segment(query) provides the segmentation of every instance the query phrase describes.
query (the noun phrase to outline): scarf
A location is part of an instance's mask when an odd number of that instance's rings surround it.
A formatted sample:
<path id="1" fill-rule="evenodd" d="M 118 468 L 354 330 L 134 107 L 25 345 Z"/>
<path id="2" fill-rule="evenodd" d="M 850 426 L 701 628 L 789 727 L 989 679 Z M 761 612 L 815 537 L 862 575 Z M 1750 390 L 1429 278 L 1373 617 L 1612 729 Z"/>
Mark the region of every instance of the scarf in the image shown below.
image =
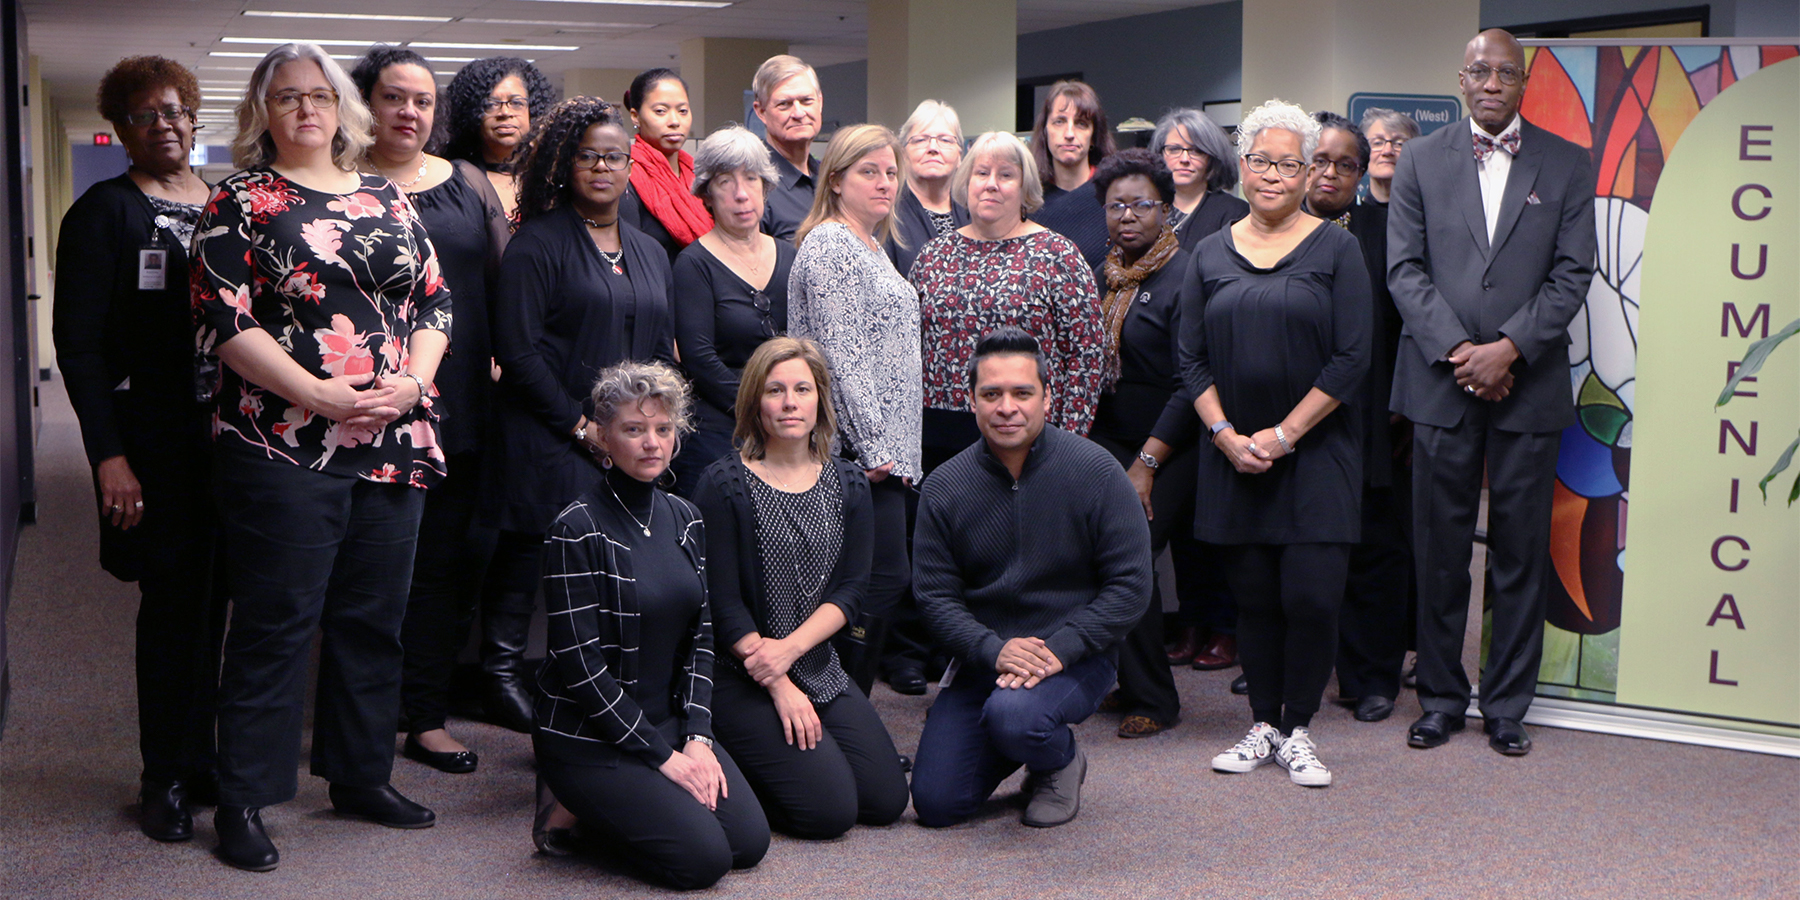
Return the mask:
<path id="1" fill-rule="evenodd" d="M 1111 391 L 1121 375 L 1120 338 L 1123 323 L 1128 314 L 1140 284 L 1161 269 L 1181 247 L 1174 229 L 1165 227 L 1155 243 L 1132 265 L 1124 266 L 1121 248 L 1115 245 L 1108 250 L 1103 265 L 1106 287 L 1101 306 L 1101 313 L 1105 330 L 1105 389 Z"/>
<path id="2" fill-rule="evenodd" d="M 645 207 L 681 246 L 686 246 L 711 229 L 714 223 L 700 199 L 692 195 L 691 188 L 694 177 L 694 164 L 691 155 L 684 151 L 678 151 L 679 174 L 671 170 L 665 155 L 639 135 L 633 141 L 630 152 L 633 164 L 629 182 Z"/>

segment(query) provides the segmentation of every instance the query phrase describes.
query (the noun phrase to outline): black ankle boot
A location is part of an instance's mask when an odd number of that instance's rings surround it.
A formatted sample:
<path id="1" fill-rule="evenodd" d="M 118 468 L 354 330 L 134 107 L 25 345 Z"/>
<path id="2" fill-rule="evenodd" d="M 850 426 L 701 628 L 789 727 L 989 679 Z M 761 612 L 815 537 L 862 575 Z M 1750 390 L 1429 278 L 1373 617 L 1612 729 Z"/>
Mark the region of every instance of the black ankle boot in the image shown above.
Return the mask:
<path id="1" fill-rule="evenodd" d="M 234 867 L 248 871 L 263 872 L 276 869 L 279 859 L 278 851 L 268 837 L 261 822 L 259 808 L 224 805 L 220 805 L 215 816 L 215 827 L 219 838 L 218 855 L 221 860 Z"/>
<path id="2" fill-rule="evenodd" d="M 141 784 L 140 797 L 140 827 L 144 834 L 156 840 L 164 842 L 179 842 L 191 839 L 193 835 L 192 817 L 185 807 L 187 788 L 182 781 L 161 782 L 145 779 Z"/>
<path id="3" fill-rule="evenodd" d="M 525 670 L 525 655 L 531 619 L 529 614 L 505 613 L 484 613 L 481 664 L 486 677 L 482 692 L 483 709 L 489 721 L 514 731 L 528 734 L 532 731 L 534 699 Z"/>

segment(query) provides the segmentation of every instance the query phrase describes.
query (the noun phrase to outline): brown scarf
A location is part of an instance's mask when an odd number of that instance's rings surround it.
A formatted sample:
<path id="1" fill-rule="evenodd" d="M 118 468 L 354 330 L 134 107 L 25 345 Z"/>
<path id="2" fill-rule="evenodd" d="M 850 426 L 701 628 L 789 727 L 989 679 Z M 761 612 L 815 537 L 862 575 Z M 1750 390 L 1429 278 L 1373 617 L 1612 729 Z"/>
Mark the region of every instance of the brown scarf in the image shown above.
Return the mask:
<path id="1" fill-rule="evenodd" d="M 1121 248 L 1115 245 L 1110 248 L 1105 258 L 1103 269 L 1106 283 L 1101 309 L 1105 332 L 1106 369 L 1105 374 L 1105 390 L 1112 390 L 1121 375 L 1120 338 L 1123 323 L 1128 314 L 1140 284 L 1161 269 L 1181 247 L 1175 229 L 1165 227 L 1155 243 L 1132 265 L 1124 266 Z"/>

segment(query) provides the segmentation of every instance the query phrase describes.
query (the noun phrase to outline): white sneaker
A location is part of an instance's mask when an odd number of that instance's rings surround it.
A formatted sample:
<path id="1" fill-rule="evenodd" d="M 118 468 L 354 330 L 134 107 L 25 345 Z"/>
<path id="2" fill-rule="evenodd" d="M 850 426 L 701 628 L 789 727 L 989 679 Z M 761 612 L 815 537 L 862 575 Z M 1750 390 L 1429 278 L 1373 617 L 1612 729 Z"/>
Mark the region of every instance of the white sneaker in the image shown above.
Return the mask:
<path id="1" fill-rule="evenodd" d="M 1288 770 L 1291 779 L 1295 784 L 1308 787 L 1325 787 L 1331 785 L 1332 777 L 1330 771 L 1316 756 L 1316 746 L 1310 736 L 1308 729 L 1297 727 L 1281 744 L 1275 755 L 1279 763 Z"/>
<path id="2" fill-rule="evenodd" d="M 1259 721 L 1235 746 L 1212 759 L 1212 768 L 1219 772 L 1242 773 L 1251 771 L 1274 760 L 1283 739 L 1277 728 Z"/>

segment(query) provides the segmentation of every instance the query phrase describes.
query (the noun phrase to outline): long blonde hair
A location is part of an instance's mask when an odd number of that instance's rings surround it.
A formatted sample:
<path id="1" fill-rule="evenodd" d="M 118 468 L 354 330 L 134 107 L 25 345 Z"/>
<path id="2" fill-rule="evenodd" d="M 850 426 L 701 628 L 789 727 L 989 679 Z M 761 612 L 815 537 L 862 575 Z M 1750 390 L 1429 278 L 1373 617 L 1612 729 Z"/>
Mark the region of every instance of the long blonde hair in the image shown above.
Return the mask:
<path id="1" fill-rule="evenodd" d="M 357 87 L 341 66 L 315 43 L 285 43 L 272 49 L 255 67 L 243 97 L 236 106 L 238 129 L 231 146 L 233 164 L 241 169 L 256 168 L 274 163 L 277 149 L 269 132 L 270 118 L 267 105 L 267 92 L 278 68 L 286 63 L 303 60 L 317 64 L 331 87 L 337 94 L 337 129 L 331 144 L 333 163 L 344 171 L 353 171 L 366 150 L 374 143 L 372 116 Z"/>
<path id="2" fill-rule="evenodd" d="M 815 192 L 811 210 L 796 232 L 795 245 L 800 246 L 812 229 L 823 223 L 841 215 L 841 199 L 833 187 L 840 183 L 845 173 L 868 154 L 883 147 L 892 149 L 899 167 L 903 152 L 896 135 L 883 125 L 866 123 L 847 126 L 837 131 L 830 140 L 815 183 Z M 877 225 L 872 236 L 879 243 L 885 242 L 892 236 L 898 240 L 896 213 L 900 191 L 904 186 L 904 175 L 896 185 L 895 201 L 884 220 Z"/>

